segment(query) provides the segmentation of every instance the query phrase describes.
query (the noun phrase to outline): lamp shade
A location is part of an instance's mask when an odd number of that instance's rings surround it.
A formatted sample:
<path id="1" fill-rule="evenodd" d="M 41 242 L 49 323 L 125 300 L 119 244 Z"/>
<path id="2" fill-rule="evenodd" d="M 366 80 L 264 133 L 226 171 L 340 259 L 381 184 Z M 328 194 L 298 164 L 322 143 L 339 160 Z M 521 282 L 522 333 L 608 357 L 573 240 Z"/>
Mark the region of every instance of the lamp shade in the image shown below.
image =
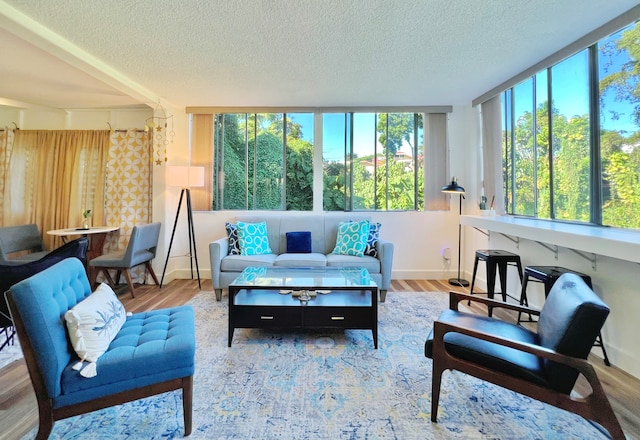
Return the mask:
<path id="1" fill-rule="evenodd" d="M 200 187 L 204 186 L 204 167 L 190 166 L 168 166 L 167 173 L 167 185 L 185 188 L 188 187 Z"/>
<path id="2" fill-rule="evenodd" d="M 453 177 L 450 184 L 446 185 L 441 188 L 441 192 L 446 193 L 463 194 L 465 193 L 465 189 L 457 184 L 457 178 Z"/>

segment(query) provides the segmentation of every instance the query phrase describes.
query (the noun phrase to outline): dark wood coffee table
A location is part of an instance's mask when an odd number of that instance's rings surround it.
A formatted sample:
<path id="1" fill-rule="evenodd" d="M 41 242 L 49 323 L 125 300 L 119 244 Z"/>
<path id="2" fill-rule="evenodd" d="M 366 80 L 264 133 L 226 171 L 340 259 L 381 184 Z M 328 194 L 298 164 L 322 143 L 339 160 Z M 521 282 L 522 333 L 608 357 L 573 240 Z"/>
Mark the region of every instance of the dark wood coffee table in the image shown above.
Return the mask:
<path id="1" fill-rule="evenodd" d="M 229 285 L 229 323 L 228 346 L 232 344 L 233 333 L 236 328 L 320 328 L 371 329 L 373 336 L 374 348 L 378 347 L 377 299 L 380 290 L 365 268 L 298 268 L 248 267 Z M 302 301 L 298 295 L 303 291 L 309 292 L 312 297 L 307 301 Z"/>

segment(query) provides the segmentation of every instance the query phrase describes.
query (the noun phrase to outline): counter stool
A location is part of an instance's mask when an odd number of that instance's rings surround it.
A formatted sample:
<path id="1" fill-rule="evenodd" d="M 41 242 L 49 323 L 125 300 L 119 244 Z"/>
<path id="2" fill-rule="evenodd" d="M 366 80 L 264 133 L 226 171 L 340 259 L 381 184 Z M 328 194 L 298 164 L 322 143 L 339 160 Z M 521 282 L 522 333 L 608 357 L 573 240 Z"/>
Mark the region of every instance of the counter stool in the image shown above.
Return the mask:
<path id="1" fill-rule="evenodd" d="M 528 306 L 528 301 L 526 289 L 529 281 L 539 282 L 544 284 L 544 293 L 546 298 L 554 284 L 561 275 L 565 273 L 573 273 L 581 277 L 590 288 L 592 288 L 591 276 L 562 267 L 554 266 L 527 266 L 524 270 L 524 276 L 522 279 L 522 286 L 520 303 Z M 601 332 L 596 339 L 594 346 L 601 347 L 603 354 L 605 364 L 610 367 L 610 363 L 603 343 Z M 522 322 L 536 322 L 530 318 L 527 320 L 521 318 L 521 312 L 518 315 L 518 325 Z"/>
<path id="2" fill-rule="evenodd" d="M 503 301 L 506 302 L 507 294 L 507 270 L 508 266 L 513 266 L 517 267 L 520 280 L 523 276 L 521 260 L 519 255 L 503 250 L 493 250 L 481 249 L 475 251 L 475 256 L 473 273 L 470 294 L 474 294 L 473 291 L 476 277 L 478 262 L 483 260 L 486 264 L 487 282 L 487 292 L 488 298 L 493 299 L 495 291 L 496 268 L 498 269 L 498 273 L 500 280 L 501 292 Z M 488 316 L 492 316 L 492 308 L 490 307 L 488 312 Z"/>

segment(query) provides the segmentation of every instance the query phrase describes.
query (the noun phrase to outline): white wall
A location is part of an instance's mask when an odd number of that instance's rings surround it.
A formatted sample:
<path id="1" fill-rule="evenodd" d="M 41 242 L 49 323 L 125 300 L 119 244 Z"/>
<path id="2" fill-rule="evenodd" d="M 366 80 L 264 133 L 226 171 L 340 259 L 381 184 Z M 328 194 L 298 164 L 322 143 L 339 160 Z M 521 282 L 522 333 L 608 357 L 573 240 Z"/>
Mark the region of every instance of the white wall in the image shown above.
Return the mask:
<path id="1" fill-rule="evenodd" d="M 640 360 L 635 339 L 638 329 L 637 313 L 640 309 L 640 295 L 634 289 L 640 282 L 640 274 L 637 264 L 599 256 L 596 270 L 592 269 L 590 263 L 572 252 L 561 248 L 557 261 L 552 253 L 536 243 L 524 240 L 518 245 L 494 232 L 489 237 L 472 228 L 463 226 L 462 251 L 462 263 L 463 277 L 470 281 L 475 249 L 496 247 L 521 254 L 524 265 L 562 265 L 591 275 L 595 290 L 611 308 L 611 313 L 603 330 L 605 344 L 612 363 L 635 376 L 640 378 Z M 372 214 L 373 219 L 382 223 L 381 236 L 395 243 L 393 279 L 444 279 L 456 276 L 458 240 L 458 197 L 451 200 L 451 210 L 444 212 L 377 212 Z M 479 128 L 477 110 L 467 106 L 455 106 L 449 118 L 450 148 L 450 172 L 466 190 L 466 198 L 463 202 L 463 214 L 477 214 L 480 194 Z M 10 125 L 13 120 L 22 129 L 105 129 L 109 120 L 113 128 L 142 127 L 151 110 L 114 111 L 24 112 L 0 108 L 0 127 Z M 154 168 L 153 216 L 155 221 L 163 221 L 164 227 L 154 267 L 159 276 L 162 272 L 176 212 L 180 189 L 165 186 L 166 165 Z M 237 211 L 194 212 L 194 221 L 201 278 L 210 278 L 208 243 L 224 235 L 224 221 L 233 219 Z M 168 165 L 185 165 L 189 163 L 188 115 L 181 109 L 167 109 L 167 115 L 173 114 L 176 135 L 168 150 Z M 171 257 L 164 282 L 177 278 L 189 278 L 189 258 Z M 186 227 L 186 213 L 182 211 L 171 253 L 181 255 L 188 253 L 188 237 Z M 528 295 L 532 306 L 540 306 L 544 297 L 541 287 L 533 282 Z M 507 289 L 512 296 L 520 296 L 520 282 L 511 270 Z M 451 267 L 447 269 L 441 256 L 442 248 L 451 248 Z M 478 276 L 479 288 L 486 289 L 484 266 L 480 264 Z M 600 349 L 594 349 L 594 354 L 601 355 Z"/>

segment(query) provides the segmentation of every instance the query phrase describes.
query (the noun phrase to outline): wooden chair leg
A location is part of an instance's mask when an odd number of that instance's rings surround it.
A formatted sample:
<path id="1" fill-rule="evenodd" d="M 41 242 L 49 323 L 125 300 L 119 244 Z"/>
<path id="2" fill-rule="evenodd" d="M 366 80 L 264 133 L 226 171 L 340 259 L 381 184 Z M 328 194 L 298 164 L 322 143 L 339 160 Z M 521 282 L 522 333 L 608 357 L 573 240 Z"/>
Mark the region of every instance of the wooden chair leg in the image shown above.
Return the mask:
<path id="1" fill-rule="evenodd" d="M 53 427 L 54 423 L 53 409 L 51 400 L 38 400 L 39 423 L 38 430 L 35 439 L 38 440 L 44 440 L 48 439 Z"/>
<path id="2" fill-rule="evenodd" d="M 185 437 L 190 435 L 192 428 L 192 410 L 193 388 L 193 378 L 194 377 L 190 376 L 183 379 L 182 395 L 183 403 L 184 434 Z"/>
<path id="3" fill-rule="evenodd" d="M 132 298 L 135 298 L 135 290 L 130 272 L 128 271 L 130 270 L 125 270 L 124 269 L 123 274 L 126 280 L 128 286 L 131 292 Z"/>
<path id="4" fill-rule="evenodd" d="M 441 385 L 441 381 L 443 370 L 436 367 L 435 362 L 434 363 L 432 373 L 432 387 L 431 410 L 431 420 L 433 423 L 437 423 L 437 414 L 439 403 L 439 397 Z"/>
<path id="5" fill-rule="evenodd" d="M 159 286 L 160 284 L 154 271 L 149 261 L 147 261 L 146 263 L 145 261 L 145 266 L 155 283 L 155 284 Z"/>
<path id="6" fill-rule="evenodd" d="M 115 282 L 107 268 L 100 268 L 105 276 L 109 285 L 115 290 L 117 286 L 116 282 Z"/>

